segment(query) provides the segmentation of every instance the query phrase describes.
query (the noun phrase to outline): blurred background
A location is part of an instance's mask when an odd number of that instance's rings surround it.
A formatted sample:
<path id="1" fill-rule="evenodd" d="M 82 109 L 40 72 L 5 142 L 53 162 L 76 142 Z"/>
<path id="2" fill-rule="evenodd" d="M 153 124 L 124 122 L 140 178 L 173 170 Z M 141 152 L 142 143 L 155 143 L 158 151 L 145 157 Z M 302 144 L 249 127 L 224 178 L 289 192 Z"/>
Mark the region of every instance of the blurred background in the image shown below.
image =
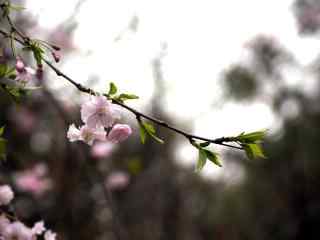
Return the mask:
<path id="1" fill-rule="evenodd" d="M 120 89 L 140 96 L 139 100 L 131 101 L 129 105 L 195 134 L 213 138 L 268 128 L 270 133 L 263 146 L 268 158 L 249 161 L 241 152 L 214 147 L 222 159 L 223 168 L 208 163 L 201 174 L 193 172 L 198 152 L 181 137 L 161 128 L 157 129 L 165 144 L 161 145 L 151 140 L 144 145 L 140 143 L 137 126 L 132 115 L 124 111 L 122 121 L 131 125 L 134 135 L 119 145 L 97 143 L 91 148 L 81 143 L 69 143 L 66 137 L 67 127 L 73 122 L 80 126 L 80 104 L 88 98 L 45 67 L 42 88 L 25 97 L 17 104 L 5 93 L 0 95 L 1 112 L 0 123 L 6 126 L 5 137 L 8 141 L 7 160 L 1 163 L 0 183 L 10 183 L 16 192 L 14 207 L 19 217 L 30 224 L 43 218 L 49 227 L 58 232 L 59 239 L 120 239 L 152 239 L 219 239 L 224 240 L 249 239 L 320 239 L 316 229 L 320 219 L 320 164 L 319 160 L 320 120 L 319 56 L 320 0 L 244 1 L 115 1 L 63 0 L 49 1 L 26 0 L 12 2 L 25 5 L 26 10 L 14 14 L 14 22 L 29 36 L 54 43 L 62 48 L 62 58 L 58 67 L 80 83 L 100 91 L 107 91 L 109 82 L 114 81 Z M 15 63 L 5 39 L 0 38 L 3 51 L 2 62 Z M 36 67 L 30 57 L 30 65 Z M 1 22 L 0 29 L 7 27 Z"/>

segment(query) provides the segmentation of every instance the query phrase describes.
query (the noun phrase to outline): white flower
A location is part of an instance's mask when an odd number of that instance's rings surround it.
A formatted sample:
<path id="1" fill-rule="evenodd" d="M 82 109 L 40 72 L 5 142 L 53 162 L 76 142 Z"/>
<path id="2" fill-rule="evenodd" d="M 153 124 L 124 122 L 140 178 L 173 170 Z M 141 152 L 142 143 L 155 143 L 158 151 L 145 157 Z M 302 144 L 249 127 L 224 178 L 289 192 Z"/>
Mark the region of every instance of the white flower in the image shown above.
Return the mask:
<path id="1" fill-rule="evenodd" d="M 44 226 L 44 222 L 42 221 L 38 221 L 40 222 L 35 223 L 32 229 L 33 230 L 31 230 L 34 235 L 41 235 L 46 229 Z"/>
<path id="2" fill-rule="evenodd" d="M 69 129 L 67 133 L 67 136 L 70 142 L 78 141 L 80 137 L 80 130 L 77 128 L 76 128 L 74 124 L 73 124 L 69 126 Z"/>
<path id="3" fill-rule="evenodd" d="M 115 121 L 115 120 L 120 118 L 120 114 L 119 109 L 116 105 L 114 105 L 103 96 L 92 96 L 90 100 L 90 101 L 84 103 L 81 107 L 81 118 L 84 123 L 89 127 L 93 128 L 100 127 L 111 127 Z"/>
<path id="4" fill-rule="evenodd" d="M 6 185 L 2 185 L 1 187 L 0 185 L 0 205 L 5 205 L 9 204 L 14 197 L 14 194 L 10 186 Z"/>
<path id="5" fill-rule="evenodd" d="M 50 230 L 49 230 L 45 232 L 44 237 L 45 240 L 55 240 L 56 238 L 56 233 L 54 233 Z"/>
<path id="6" fill-rule="evenodd" d="M 21 222 L 17 221 L 14 222 L 8 225 L 4 232 L 2 233 L 4 237 L 4 239 L 9 240 L 32 240 L 34 235 L 33 235 L 32 231 Z"/>
<path id="7" fill-rule="evenodd" d="M 89 127 L 86 125 L 82 126 L 80 129 L 80 130 L 76 128 L 74 124 L 73 124 L 71 125 L 70 126 L 67 135 L 67 136 L 71 142 L 76 141 L 81 141 L 85 142 L 89 145 L 92 145 L 95 140 L 105 141 L 106 139 L 106 133 L 103 127 L 93 128 Z"/>

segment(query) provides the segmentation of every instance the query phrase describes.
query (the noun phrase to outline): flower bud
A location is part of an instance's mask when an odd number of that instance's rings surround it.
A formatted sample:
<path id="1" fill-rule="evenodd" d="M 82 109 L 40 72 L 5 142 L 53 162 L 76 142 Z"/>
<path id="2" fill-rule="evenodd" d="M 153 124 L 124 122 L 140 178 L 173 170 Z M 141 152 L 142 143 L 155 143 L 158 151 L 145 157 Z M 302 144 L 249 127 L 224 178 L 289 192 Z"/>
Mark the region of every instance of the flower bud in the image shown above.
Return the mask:
<path id="1" fill-rule="evenodd" d="M 108 140 L 112 142 L 117 143 L 124 141 L 126 139 L 131 135 L 132 131 L 129 125 L 123 124 L 118 124 L 114 125 L 108 136 Z"/>
<path id="2" fill-rule="evenodd" d="M 51 44 L 50 46 L 55 50 L 58 51 L 62 50 L 61 49 L 59 46 Z"/>
<path id="3" fill-rule="evenodd" d="M 42 80 L 43 78 L 43 65 L 42 64 L 38 64 L 36 72 L 36 75 L 37 79 Z"/>
<path id="4" fill-rule="evenodd" d="M 58 63 L 59 62 L 61 57 L 59 53 L 55 52 L 52 52 L 52 55 L 56 63 Z"/>

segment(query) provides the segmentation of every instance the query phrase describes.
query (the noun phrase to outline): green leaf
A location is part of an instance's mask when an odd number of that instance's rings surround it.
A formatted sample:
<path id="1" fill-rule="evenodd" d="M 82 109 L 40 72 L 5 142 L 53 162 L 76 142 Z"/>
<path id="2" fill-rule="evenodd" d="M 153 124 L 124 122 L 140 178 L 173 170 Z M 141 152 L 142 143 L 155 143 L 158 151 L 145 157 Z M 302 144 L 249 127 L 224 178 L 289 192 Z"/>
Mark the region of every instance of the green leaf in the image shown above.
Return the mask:
<path id="1" fill-rule="evenodd" d="M 4 132 L 5 126 L 2 126 L 0 129 L 0 136 L 2 136 Z"/>
<path id="2" fill-rule="evenodd" d="M 120 94 L 119 97 L 120 99 L 124 101 L 125 100 L 137 99 L 140 98 L 136 95 L 132 94 L 128 94 L 122 93 L 124 94 Z"/>
<path id="3" fill-rule="evenodd" d="M 8 66 L 5 64 L 0 64 L 0 76 L 1 78 L 6 76 Z"/>
<path id="4" fill-rule="evenodd" d="M 27 9 L 26 8 L 22 6 L 14 4 L 10 4 L 9 8 L 12 10 L 19 11 Z"/>
<path id="5" fill-rule="evenodd" d="M 157 136 L 153 134 L 149 134 L 152 138 L 161 144 L 165 143 L 164 142 L 164 140 L 163 140 Z"/>
<path id="6" fill-rule="evenodd" d="M 139 124 L 140 139 L 143 145 L 145 143 L 147 135 L 147 133 L 143 125 Z"/>
<path id="7" fill-rule="evenodd" d="M 41 65 L 42 63 L 42 56 L 44 52 L 44 50 L 40 47 L 38 42 L 33 42 L 32 45 L 30 45 L 31 50 L 33 53 L 35 59 L 38 65 Z"/>
<path id="8" fill-rule="evenodd" d="M 9 76 L 15 73 L 15 68 L 13 67 L 8 67 L 6 72 L 6 76 L 11 77 Z"/>
<path id="9" fill-rule="evenodd" d="M 156 131 L 153 125 L 149 123 L 143 122 L 143 125 L 146 131 L 149 135 L 150 136 L 155 140 L 160 143 L 163 144 L 164 142 L 163 140 L 156 136 Z"/>
<path id="10" fill-rule="evenodd" d="M 198 155 L 198 159 L 196 167 L 196 172 L 198 172 L 202 170 L 206 163 L 207 157 L 205 150 L 201 149 L 199 149 Z"/>
<path id="11" fill-rule="evenodd" d="M 142 122 L 143 125 L 146 131 L 150 134 L 155 134 L 156 132 L 156 131 L 153 125 L 146 122 Z"/>
<path id="12" fill-rule="evenodd" d="M 4 138 L 0 138 L 0 159 L 1 157 L 4 161 L 6 157 L 6 140 Z"/>
<path id="13" fill-rule="evenodd" d="M 204 147 L 206 147 L 210 145 L 210 142 L 203 142 L 199 144 L 199 146 Z"/>
<path id="14" fill-rule="evenodd" d="M 109 90 L 108 95 L 113 95 L 117 93 L 117 89 L 116 85 L 112 82 L 110 82 L 109 86 Z"/>
<path id="15" fill-rule="evenodd" d="M 262 130 L 264 131 L 257 131 L 245 134 L 243 133 L 236 137 L 236 141 L 237 140 L 244 143 L 253 143 L 258 141 L 262 141 L 265 137 L 267 132 L 267 130 Z"/>
<path id="16" fill-rule="evenodd" d="M 208 150 L 205 149 L 204 151 L 205 151 L 207 157 L 211 162 L 220 167 L 222 167 L 222 165 L 218 158 L 217 154 Z"/>
<path id="17" fill-rule="evenodd" d="M 242 144 L 242 146 L 244 149 L 249 159 L 253 159 L 261 157 L 262 158 L 266 158 L 266 157 L 263 152 L 261 146 L 257 143 L 250 143 L 248 144 Z"/>
<path id="18" fill-rule="evenodd" d="M 145 122 L 141 122 L 143 121 L 139 122 L 140 126 L 140 137 L 143 144 L 145 142 L 146 138 L 146 136 L 141 137 L 142 136 L 141 133 L 143 134 L 147 134 L 151 137 L 158 142 L 162 144 L 165 142 L 157 136 L 156 135 L 156 131 L 153 125 L 149 123 Z M 142 132 L 141 128 L 143 128 L 144 131 Z"/>

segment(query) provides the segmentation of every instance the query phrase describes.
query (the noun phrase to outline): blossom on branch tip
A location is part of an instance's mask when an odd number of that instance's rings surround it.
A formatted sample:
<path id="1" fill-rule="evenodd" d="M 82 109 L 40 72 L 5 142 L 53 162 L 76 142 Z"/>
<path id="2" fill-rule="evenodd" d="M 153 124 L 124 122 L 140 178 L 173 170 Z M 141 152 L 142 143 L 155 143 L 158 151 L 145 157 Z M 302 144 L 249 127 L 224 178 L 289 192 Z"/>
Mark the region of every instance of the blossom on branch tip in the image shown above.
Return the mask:
<path id="1" fill-rule="evenodd" d="M 84 103 L 81 107 L 81 118 L 84 123 L 89 127 L 93 128 L 102 127 L 111 127 L 115 121 L 116 120 L 120 118 L 120 112 L 118 106 L 114 105 L 103 96 L 92 96 L 90 100 L 90 101 Z"/>
<path id="2" fill-rule="evenodd" d="M 121 142 L 125 140 L 131 135 L 132 131 L 130 126 L 125 124 L 115 124 L 108 135 L 108 140 L 112 142 L 117 143 Z"/>
<path id="3" fill-rule="evenodd" d="M 0 185 L 0 205 L 8 205 L 14 197 L 14 194 L 10 186 L 6 185 L 2 185 L 1 187 Z"/>
<path id="4" fill-rule="evenodd" d="M 95 140 L 105 141 L 106 139 L 106 133 L 103 127 L 93 128 L 90 127 L 86 125 L 82 126 L 80 129 L 76 128 L 74 124 L 70 125 L 67 135 L 68 138 L 70 142 L 77 141 L 81 141 L 85 142 L 89 145 L 92 145 Z"/>

